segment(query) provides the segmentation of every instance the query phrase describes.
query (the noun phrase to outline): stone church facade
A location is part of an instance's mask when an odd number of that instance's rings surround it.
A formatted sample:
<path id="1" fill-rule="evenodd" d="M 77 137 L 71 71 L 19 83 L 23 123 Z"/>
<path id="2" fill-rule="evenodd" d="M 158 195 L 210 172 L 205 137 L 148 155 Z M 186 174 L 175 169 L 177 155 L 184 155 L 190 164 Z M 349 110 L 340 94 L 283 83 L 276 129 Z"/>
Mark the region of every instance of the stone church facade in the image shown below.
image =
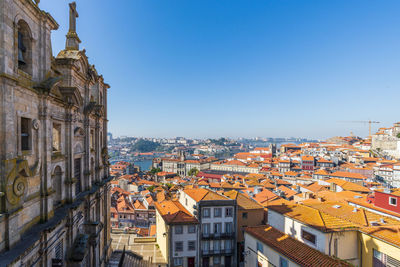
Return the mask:
<path id="1" fill-rule="evenodd" d="M 51 42 L 51 30 L 57 30 L 58 25 L 51 15 L 40 9 L 38 0 L 0 0 L 0 222 L 0 266 L 105 266 L 111 252 L 110 223 L 110 196 L 107 150 L 107 91 L 109 87 L 89 62 L 84 50 L 79 49 L 80 40 L 76 32 L 76 20 L 78 16 L 75 3 L 70 4 L 69 30 L 66 37 L 66 47 L 53 58 Z"/>

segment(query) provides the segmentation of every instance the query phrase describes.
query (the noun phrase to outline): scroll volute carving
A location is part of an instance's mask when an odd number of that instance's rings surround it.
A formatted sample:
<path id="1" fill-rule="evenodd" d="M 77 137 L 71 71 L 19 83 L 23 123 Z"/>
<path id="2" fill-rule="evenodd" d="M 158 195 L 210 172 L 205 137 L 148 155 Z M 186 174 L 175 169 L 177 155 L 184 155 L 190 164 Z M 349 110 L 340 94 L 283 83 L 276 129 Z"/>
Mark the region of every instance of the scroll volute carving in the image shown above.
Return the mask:
<path id="1" fill-rule="evenodd" d="M 8 160 L 5 161 L 6 173 L 7 173 L 6 180 L 6 184 L 5 193 L 7 201 L 12 205 L 17 205 L 20 201 L 22 196 L 26 193 L 27 185 L 27 177 L 30 177 L 36 175 L 39 168 L 39 161 L 33 167 L 29 167 L 27 160 L 18 158 L 14 159 Z"/>

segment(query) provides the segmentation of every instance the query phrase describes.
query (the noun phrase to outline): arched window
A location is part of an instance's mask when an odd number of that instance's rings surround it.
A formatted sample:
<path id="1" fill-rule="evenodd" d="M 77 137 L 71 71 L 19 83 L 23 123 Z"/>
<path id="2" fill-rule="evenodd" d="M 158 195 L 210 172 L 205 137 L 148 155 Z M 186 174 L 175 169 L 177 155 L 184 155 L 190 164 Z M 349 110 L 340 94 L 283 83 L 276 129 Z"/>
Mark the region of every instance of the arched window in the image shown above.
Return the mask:
<path id="1" fill-rule="evenodd" d="M 17 58 L 18 68 L 26 73 L 32 75 L 32 37 L 30 29 L 28 25 L 25 21 L 21 20 L 20 20 L 17 25 L 17 29 L 18 31 L 17 36 L 17 40 L 16 44 L 18 53 L 17 54 Z"/>
<path id="2" fill-rule="evenodd" d="M 54 206 L 58 206 L 61 203 L 62 199 L 62 171 L 60 166 L 57 166 L 54 170 L 54 172 L 52 176 L 52 186 L 55 191 L 54 197 L 53 200 L 53 204 Z"/>

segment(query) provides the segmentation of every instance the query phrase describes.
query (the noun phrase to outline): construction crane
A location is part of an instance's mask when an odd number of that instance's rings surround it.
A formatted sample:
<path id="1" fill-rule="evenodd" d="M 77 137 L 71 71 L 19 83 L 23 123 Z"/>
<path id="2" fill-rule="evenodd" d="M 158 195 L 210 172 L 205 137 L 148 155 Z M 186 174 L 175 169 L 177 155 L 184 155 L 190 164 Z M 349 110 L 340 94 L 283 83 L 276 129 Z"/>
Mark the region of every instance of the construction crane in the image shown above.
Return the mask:
<path id="1" fill-rule="evenodd" d="M 381 122 L 377 121 L 367 120 L 369 121 L 341 121 L 339 122 L 352 123 L 364 123 L 364 124 L 368 123 L 369 125 L 369 137 L 371 137 L 371 125 L 373 124 L 377 124 Z"/>

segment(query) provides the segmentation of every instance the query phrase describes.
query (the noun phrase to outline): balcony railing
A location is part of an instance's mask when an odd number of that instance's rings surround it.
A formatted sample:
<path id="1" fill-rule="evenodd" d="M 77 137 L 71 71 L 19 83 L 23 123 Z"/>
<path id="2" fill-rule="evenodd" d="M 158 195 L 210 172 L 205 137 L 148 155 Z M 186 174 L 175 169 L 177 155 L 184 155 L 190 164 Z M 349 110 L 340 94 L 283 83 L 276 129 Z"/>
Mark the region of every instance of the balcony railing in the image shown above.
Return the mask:
<path id="1" fill-rule="evenodd" d="M 211 252 L 212 250 L 207 249 L 203 249 L 202 252 L 203 255 L 211 255 L 212 253 Z"/>
<path id="2" fill-rule="evenodd" d="M 229 239 L 234 238 L 235 234 L 236 233 L 230 232 L 228 233 L 202 233 L 201 237 L 204 239 Z"/>
<path id="3" fill-rule="evenodd" d="M 234 251 L 230 248 L 226 248 L 221 250 L 220 254 L 232 254 L 233 252 Z"/>
<path id="4" fill-rule="evenodd" d="M 202 250 L 202 254 L 203 256 L 212 255 L 228 255 L 233 253 L 233 249 L 229 248 L 231 249 L 204 249 Z"/>

